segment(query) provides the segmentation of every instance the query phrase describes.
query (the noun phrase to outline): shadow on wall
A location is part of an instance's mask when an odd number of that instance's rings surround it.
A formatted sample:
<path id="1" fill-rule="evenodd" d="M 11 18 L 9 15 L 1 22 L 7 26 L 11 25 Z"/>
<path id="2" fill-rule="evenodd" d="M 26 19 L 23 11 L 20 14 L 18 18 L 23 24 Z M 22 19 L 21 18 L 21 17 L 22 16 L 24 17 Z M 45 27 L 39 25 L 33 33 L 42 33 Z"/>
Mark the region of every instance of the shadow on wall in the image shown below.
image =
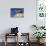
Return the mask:
<path id="1" fill-rule="evenodd" d="M 11 28 L 7 28 L 9 29 L 5 29 L 2 34 L 9 33 L 11 32 Z"/>
<path id="2" fill-rule="evenodd" d="M 37 31 L 33 28 L 32 29 L 32 25 L 30 25 L 29 28 L 30 30 L 29 35 L 30 33 L 30 38 L 31 42 L 36 42 L 37 39 L 33 36 L 33 33 Z"/>

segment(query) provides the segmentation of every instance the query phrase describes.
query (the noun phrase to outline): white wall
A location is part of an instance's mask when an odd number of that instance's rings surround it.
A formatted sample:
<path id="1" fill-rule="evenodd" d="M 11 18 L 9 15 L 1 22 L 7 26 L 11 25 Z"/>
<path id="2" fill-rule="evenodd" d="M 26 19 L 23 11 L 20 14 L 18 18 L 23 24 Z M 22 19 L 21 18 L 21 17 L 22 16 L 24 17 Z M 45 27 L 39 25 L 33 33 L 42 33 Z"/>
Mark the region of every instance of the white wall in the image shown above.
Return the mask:
<path id="1" fill-rule="evenodd" d="M 1 34 L 5 32 L 9 32 L 8 28 L 9 30 L 9 28 L 18 26 L 19 28 L 19 32 L 29 32 L 30 34 L 31 35 L 32 35 L 32 31 L 30 27 L 32 24 L 36 24 L 36 0 L 0 0 L 0 34 Z M 24 8 L 24 18 L 11 18 L 10 15 L 10 8 Z"/>

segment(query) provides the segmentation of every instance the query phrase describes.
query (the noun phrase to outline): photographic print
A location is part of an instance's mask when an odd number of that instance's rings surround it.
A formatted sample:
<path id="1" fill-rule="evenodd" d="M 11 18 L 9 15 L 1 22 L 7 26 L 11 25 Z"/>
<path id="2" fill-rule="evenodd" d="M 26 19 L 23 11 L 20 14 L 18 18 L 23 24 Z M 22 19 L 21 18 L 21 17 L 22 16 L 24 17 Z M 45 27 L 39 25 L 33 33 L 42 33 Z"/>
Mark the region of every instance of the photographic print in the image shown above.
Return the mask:
<path id="1" fill-rule="evenodd" d="M 24 8 L 12 8 L 10 9 L 11 15 L 11 17 L 24 17 Z"/>

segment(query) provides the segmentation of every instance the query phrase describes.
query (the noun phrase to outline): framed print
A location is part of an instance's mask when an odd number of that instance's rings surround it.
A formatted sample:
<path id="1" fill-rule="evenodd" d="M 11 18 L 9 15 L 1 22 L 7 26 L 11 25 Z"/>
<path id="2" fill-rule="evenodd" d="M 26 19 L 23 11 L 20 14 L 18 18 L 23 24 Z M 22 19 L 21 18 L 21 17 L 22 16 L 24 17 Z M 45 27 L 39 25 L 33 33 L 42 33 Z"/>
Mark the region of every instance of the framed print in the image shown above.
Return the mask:
<path id="1" fill-rule="evenodd" d="M 24 17 L 24 8 L 11 8 L 10 11 L 11 15 L 9 16 L 14 17 Z"/>

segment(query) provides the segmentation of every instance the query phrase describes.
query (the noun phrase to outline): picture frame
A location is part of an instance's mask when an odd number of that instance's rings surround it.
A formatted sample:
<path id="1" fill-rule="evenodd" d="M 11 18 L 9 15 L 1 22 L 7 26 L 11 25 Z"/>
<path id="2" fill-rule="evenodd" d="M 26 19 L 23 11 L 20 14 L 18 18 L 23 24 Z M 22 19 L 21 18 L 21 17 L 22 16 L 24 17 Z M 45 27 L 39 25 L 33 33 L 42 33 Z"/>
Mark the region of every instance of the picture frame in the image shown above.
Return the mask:
<path id="1" fill-rule="evenodd" d="M 24 16 L 24 8 L 11 8 L 10 11 L 10 16 L 14 18 L 17 18 L 15 17 L 19 18 L 23 18 Z"/>

